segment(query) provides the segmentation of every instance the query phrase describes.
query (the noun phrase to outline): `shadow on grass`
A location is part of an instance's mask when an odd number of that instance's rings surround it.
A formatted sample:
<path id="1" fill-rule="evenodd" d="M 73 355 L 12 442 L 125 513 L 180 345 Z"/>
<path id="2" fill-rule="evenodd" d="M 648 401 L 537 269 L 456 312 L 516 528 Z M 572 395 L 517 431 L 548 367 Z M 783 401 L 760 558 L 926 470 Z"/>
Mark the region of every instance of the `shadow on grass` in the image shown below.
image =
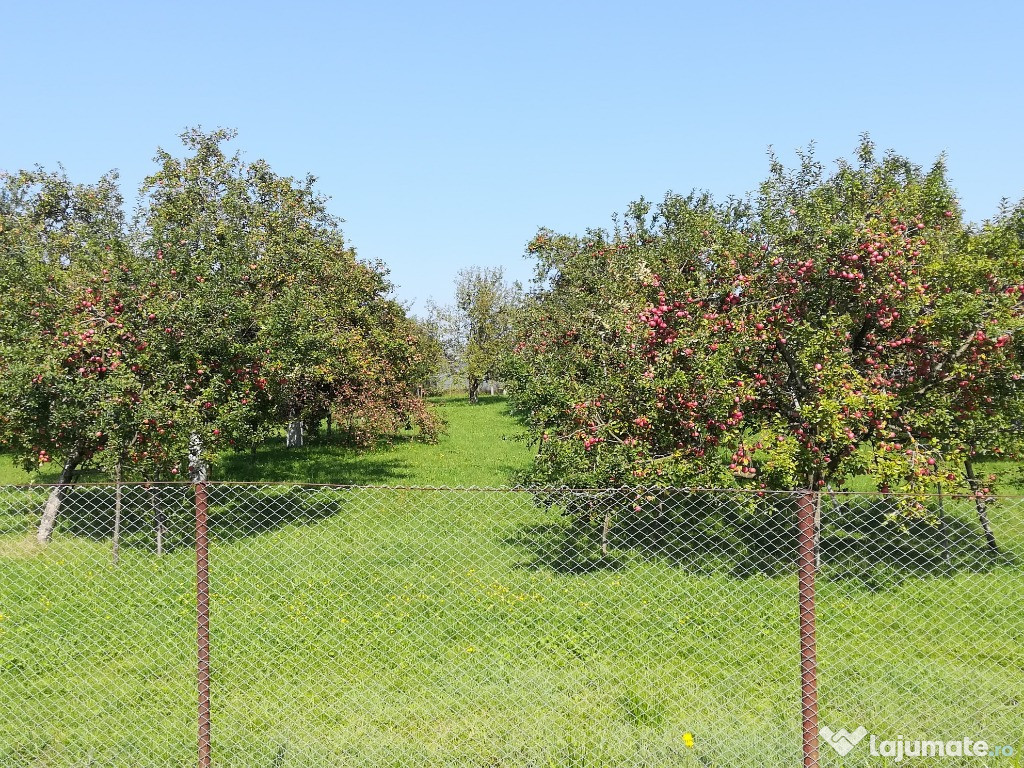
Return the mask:
<path id="1" fill-rule="evenodd" d="M 283 446 L 263 447 L 251 452 L 226 454 L 215 471 L 214 479 L 227 481 L 317 483 L 352 485 L 396 484 L 413 476 L 408 463 L 398 458 L 388 449 L 397 445 L 413 442 L 413 436 L 400 435 L 370 451 L 360 451 L 347 445 L 341 438 L 321 436 L 314 442 L 299 448 L 287 448 Z"/>
<path id="2" fill-rule="evenodd" d="M 533 503 L 554 513 L 547 523 L 523 525 L 501 543 L 521 553 L 520 567 L 572 574 L 612 571 L 643 561 L 663 563 L 695 575 L 724 574 L 734 578 L 793 574 L 796 564 L 795 496 L 667 491 L 629 491 L 618 489 L 597 492 L 533 491 Z M 886 589 L 912 577 L 937 577 L 1018 566 L 1024 545 L 1024 530 L 995 530 L 1002 551 L 990 552 L 972 504 L 947 502 L 943 508 L 919 508 L 913 518 L 887 497 L 853 497 L 823 503 L 819 578 L 870 590 Z M 382 491 L 293 485 L 213 485 L 209 487 L 210 534 L 214 542 L 232 542 L 289 526 L 313 525 L 330 518 L 365 512 L 368 505 L 390 504 Z M 186 485 L 123 486 L 120 540 L 122 548 L 156 552 L 158 538 L 163 551 L 194 546 L 194 490 Z M 114 486 L 75 486 L 67 489 L 59 522 L 60 532 L 99 541 L 112 539 L 116 493 Z M 0 505 L 0 531 L 12 534 L 35 530 L 46 494 L 37 487 Z M 455 516 L 466 498 L 441 492 L 418 502 L 444 515 L 449 506 Z M 1014 521 L 1017 516 L 1002 514 L 997 519 Z M 389 472 L 388 462 L 375 471 Z"/>
<path id="3" fill-rule="evenodd" d="M 212 479 L 225 481 L 349 485 L 374 485 L 407 483 L 413 475 L 408 464 L 388 449 L 415 440 L 412 433 L 394 436 L 374 450 L 358 450 L 347 444 L 341 435 L 320 435 L 303 448 L 289 449 L 281 445 L 263 447 L 255 451 L 227 454 L 214 469 Z M 120 538 L 121 548 L 156 551 L 158 544 L 164 552 L 194 545 L 194 496 L 190 486 L 157 485 L 150 489 L 127 482 L 123 487 Z M 339 512 L 339 502 L 309 501 L 309 493 L 296 488 L 247 488 L 244 493 L 219 503 L 211 498 L 210 531 L 215 540 L 233 540 L 246 535 L 257 535 L 281 526 L 314 522 Z M 99 541 L 113 538 L 116 494 L 113 485 L 76 484 L 65 489 L 56 532 Z M 36 531 L 49 490 L 43 487 L 10 489 L 0 501 L 0 535 L 23 534 Z M 105 480 L 94 472 L 79 477 L 80 482 Z M 45 475 L 37 480 L 56 480 Z"/>
<path id="4" fill-rule="evenodd" d="M 210 491 L 210 536 L 213 541 L 226 543 L 260 535 L 284 527 L 313 525 L 342 513 L 359 501 L 358 491 L 326 488 L 318 489 L 296 486 L 284 486 L 261 488 L 238 486 L 211 486 Z"/>
<path id="5" fill-rule="evenodd" d="M 760 574 L 770 576 L 795 573 L 797 562 L 797 534 L 795 497 L 784 495 L 753 496 L 727 494 L 613 490 L 602 493 L 555 491 L 535 495 L 535 504 L 561 512 L 558 522 L 523 527 L 503 543 L 526 549 L 531 556 L 522 566 L 571 573 L 616 569 L 637 561 L 660 561 L 698 576 L 722 573 L 741 579 Z M 963 572 L 987 572 L 997 568 L 1018 566 L 1020 561 L 1014 551 L 1022 542 L 1009 536 L 998 553 L 990 550 L 971 506 L 947 504 L 944 509 L 928 508 L 918 510 L 919 517 L 909 517 L 888 498 L 855 498 L 823 504 L 819 551 L 821 580 L 840 582 L 873 591 L 896 586 L 907 578 L 949 576 Z"/>
<path id="6" fill-rule="evenodd" d="M 226 543 L 257 536 L 287 526 L 313 525 L 366 501 L 354 490 L 288 485 L 260 487 L 249 485 L 214 485 L 207 486 L 208 500 L 208 529 L 211 543 Z M 122 491 L 119 541 L 122 549 L 156 552 L 159 546 L 164 552 L 193 547 L 195 540 L 195 491 L 189 485 L 157 485 L 150 487 L 125 484 Z M 116 486 L 72 486 L 65 491 L 57 529 L 59 533 L 96 541 L 112 541 L 115 526 Z M 39 497 L 34 506 L 33 527 L 37 524 L 45 497 Z"/>
<path id="7" fill-rule="evenodd" d="M 562 574 L 582 574 L 596 571 L 617 570 L 625 566 L 625 559 L 621 553 L 602 555 L 599 539 L 593 527 L 576 521 L 567 526 L 557 523 L 549 523 L 525 527 L 502 542 L 506 545 L 524 547 L 534 554 L 532 559 L 520 566 L 532 570 L 550 570 Z"/>
<path id="8" fill-rule="evenodd" d="M 932 498 L 915 516 L 908 516 L 886 497 L 868 498 L 854 497 L 825 504 L 822 513 L 821 559 L 823 579 L 876 590 L 897 585 L 908 578 L 951 576 L 961 573 L 988 573 L 998 568 L 1019 567 L 1020 540 L 1010 531 L 997 532 L 997 539 L 1002 539 L 996 552 L 989 547 L 973 504 L 942 503 Z"/>

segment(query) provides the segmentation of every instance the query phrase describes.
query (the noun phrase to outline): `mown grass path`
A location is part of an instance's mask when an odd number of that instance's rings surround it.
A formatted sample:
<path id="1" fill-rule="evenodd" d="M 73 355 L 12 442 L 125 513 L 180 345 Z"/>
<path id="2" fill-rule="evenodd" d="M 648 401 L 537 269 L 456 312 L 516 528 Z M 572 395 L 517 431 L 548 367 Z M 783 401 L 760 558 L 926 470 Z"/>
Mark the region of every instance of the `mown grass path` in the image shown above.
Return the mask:
<path id="1" fill-rule="evenodd" d="M 523 432 L 508 415 L 504 397 L 482 397 L 478 405 L 470 405 L 465 397 L 447 397 L 434 399 L 448 422 L 448 428 L 438 444 L 432 445 L 415 440 L 411 434 L 400 434 L 390 443 L 368 452 L 360 452 L 321 436 L 302 449 L 287 449 L 280 445 L 261 449 L 254 454 L 243 453 L 225 456 L 223 467 L 215 472 L 216 479 L 231 480 L 353 484 L 497 487 L 509 485 L 511 474 L 528 466 L 531 452 L 525 441 L 513 439 Z"/>

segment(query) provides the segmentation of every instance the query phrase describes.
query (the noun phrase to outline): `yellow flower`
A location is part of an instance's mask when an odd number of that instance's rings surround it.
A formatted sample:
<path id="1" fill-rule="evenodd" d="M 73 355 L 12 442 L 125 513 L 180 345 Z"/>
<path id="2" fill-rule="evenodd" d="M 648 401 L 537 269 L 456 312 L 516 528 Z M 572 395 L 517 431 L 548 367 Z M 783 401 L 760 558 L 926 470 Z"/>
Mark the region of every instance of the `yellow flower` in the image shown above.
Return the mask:
<path id="1" fill-rule="evenodd" d="M 687 732 L 683 734 L 683 741 L 686 748 L 692 749 L 694 746 L 694 738 L 691 732 Z"/>

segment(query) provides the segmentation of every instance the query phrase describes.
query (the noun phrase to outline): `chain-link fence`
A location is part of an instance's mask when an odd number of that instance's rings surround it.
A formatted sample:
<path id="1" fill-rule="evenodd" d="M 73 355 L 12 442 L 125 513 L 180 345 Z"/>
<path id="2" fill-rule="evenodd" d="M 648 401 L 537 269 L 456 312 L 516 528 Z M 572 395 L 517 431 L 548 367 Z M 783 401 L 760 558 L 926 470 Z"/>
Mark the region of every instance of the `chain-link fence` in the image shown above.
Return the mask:
<path id="1" fill-rule="evenodd" d="M 196 766 L 198 731 L 211 748 L 212 765 L 226 768 L 370 766 L 591 767 L 606 766 L 799 766 L 889 765 L 942 751 L 944 765 L 1019 765 L 1024 724 L 1024 500 L 946 496 L 757 493 L 689 490 L 444 489 L 208 484 L 197 488 L 208 523 L 208 590 L 202 525 L 197 548 L 197 489 L 187 485 L 0 486 L 0 766 Z M 814 727 L 815 672 L 821 733 L 819 758 L 801 732 Z M 203 693 L 203 642 L 208 612 L 209 700 Z M 816 617 L 817 639 L 799 630 Z M 813 537 L 802 550 L 800 531 Z"/>

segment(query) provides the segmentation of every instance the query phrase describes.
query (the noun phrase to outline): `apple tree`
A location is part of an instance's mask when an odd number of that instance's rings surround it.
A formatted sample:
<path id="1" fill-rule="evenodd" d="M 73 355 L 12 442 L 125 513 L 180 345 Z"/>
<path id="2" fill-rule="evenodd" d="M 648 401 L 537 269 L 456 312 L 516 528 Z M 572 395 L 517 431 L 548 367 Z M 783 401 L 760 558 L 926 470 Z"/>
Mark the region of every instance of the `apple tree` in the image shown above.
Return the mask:
<path id="1" fill-rule="evenodd" d="M 1019 411 L 1020 360 L 1014 340 L 1023 317 L 1020 295 L 1024 274 L 1010 214 L 977 232 L 965 225 L 941 161 L 926 171 L 892 152 L 879 158 L 865 139 L 854 162 L 841 162 L 831 175 L 808 153 L 793 171 L 774 161 L 767 181 L 749 198 L 716 205 L 703 196 L 670 196 L 650 214 L 642 204 L 612 233 L 596 230 L 578 238 L 541 233 L 532 243 L 541 278 L 520 333 L 511 402 L 529 422 L 540 445 L 532 476 L 543 480 L 585 484 L 742 484 L 760 488 L 820 488 L 862 473 L 874 476 L 882 489 L 921 491 L 939 481 L 970 483 L 970 455 L 1005 455 L 1018 449 L 1004 422 Z"/>
<path id="2" fill-rule="evenodd" d="M 275 432 L 296 411 L 329 403 L 362 404 L 360 427 L 366 432 L 389 428 L 397 419 L 418 421 L 425 437 L 436 436 L 440 423 L 416 391 L 417 339 L 403 309 L 386 295 L 391 290 L 380 267 L 357 260 L 308 180 L 301 182 L 275 176 L 263 162 L 247 164 L 222 152 L 230 133 L 189 131 L 183 137 L 189 153 L 181 159 L 160 151 L 156 170 L 145 182 L 134 222 L 126 223 L 114 176 L 92 186 L 73 185 L 62 173 L 30 172 L 4 176 L 0 185 L 0 285 L 5 295 L 4 321 L 0 325 L 0 445 L 31 469 L 56 461 L 62 464 L 60 486 L 72 481 L 76 471 L 88 466 L 116 479 L 171 479 L 203 466 L 220 452 L 253 446 Z M 60 507 L 59 486 L 45 508 L 38 537 L 48 540 Z"/>

